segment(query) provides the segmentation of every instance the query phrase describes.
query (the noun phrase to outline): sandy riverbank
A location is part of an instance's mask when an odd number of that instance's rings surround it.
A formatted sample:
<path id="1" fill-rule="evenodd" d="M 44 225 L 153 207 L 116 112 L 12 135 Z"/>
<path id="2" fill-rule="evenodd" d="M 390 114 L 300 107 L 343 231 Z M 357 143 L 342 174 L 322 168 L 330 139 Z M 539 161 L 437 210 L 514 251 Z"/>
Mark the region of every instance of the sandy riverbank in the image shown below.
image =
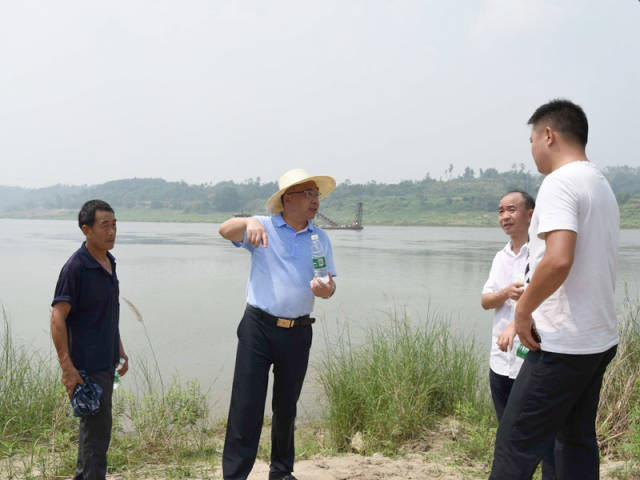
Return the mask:
<path id="1" fill-rule="evenodd" d="M 300 480 L 436 480 L 465 480 L 486 479 L 488 475 L 476 466 L 462 466 L 448 463 L 445 458 L 437 462 L 429 460 L 424 454 L 414 453 L 400 458 L 390 458 L 377 454 L 368 457 L 352 454 L 342 456 L 320 457 L 301 461 L 296 463 L 294 475 Z M 606 480 L 625 478 L 636 478 L 632 474 L 624 475 L 624 462 L 604 462 L 601 466 L 601 479 Z M 177 465 L 174 470 L 163 466 L 156 469 L 150 466 L 147 472 L 138 472 L 136 478 L 142 480 L 159 480 L 177 478 Z M 222 479 L 219 466 L 215 467 L 201 465 L 192 467 L 191 475 L 179 478 L 208 479 Z M 268 464 L 259 460 L 247 480 L 266 480 L 268 476 Z M 124 480 L 131 477 L 115 475 L 106 477 L 110 480 Z"/>

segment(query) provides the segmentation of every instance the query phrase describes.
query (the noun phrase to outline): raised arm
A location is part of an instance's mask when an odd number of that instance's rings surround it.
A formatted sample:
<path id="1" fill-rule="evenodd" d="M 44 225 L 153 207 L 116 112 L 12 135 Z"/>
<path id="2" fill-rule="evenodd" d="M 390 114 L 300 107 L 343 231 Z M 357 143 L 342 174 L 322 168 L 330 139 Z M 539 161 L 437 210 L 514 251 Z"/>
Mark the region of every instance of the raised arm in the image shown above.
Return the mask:
<path id="1" fill-rule="evenodd" d="M 219 234 L 225 239 L 236 242 L 242 242 L 244 238 L 244 234 L 246 231 L 248 241 L 256 248 L 261 244 L 266 248 L 268 244 L 268 240 L 266 230 L 260 221 L 254 217 L 242 217 L 238 218 L 231 218 L 222 223 L 219 228 Z"/>

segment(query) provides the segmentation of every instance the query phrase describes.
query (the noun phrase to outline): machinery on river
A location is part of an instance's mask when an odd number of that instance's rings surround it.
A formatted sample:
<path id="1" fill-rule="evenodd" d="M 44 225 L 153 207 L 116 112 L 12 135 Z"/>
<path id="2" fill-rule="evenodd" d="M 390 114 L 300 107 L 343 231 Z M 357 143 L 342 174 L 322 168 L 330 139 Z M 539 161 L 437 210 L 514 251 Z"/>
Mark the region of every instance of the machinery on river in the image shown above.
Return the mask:
<path id="1" fill-rule="evenodd" d="M 362 202 L 358 202 L 357 207 L 356 214 L 354 219 L 351 223 L 347 224 L 340 224 L 329 218 L 323 214 L 319 212 L 316 214 L 316 218 L 322 220 L 319 223 L 322 228 L 326 230 L 363 230 L 362 221 Z"/>

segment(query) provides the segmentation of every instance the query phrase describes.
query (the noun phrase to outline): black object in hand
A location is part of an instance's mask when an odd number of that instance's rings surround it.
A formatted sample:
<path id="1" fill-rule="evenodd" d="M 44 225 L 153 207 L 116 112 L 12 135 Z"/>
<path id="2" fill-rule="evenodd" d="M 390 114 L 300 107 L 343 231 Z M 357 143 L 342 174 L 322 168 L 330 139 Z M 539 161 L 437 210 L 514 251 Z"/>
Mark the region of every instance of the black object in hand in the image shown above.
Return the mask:
<path id="1" fill-rule="evenodd" d="M 541 338 L 536 328 L 534 322 L 531 327 L 531 333 L 533 338 L 537 343 L 541 343 Z"/>

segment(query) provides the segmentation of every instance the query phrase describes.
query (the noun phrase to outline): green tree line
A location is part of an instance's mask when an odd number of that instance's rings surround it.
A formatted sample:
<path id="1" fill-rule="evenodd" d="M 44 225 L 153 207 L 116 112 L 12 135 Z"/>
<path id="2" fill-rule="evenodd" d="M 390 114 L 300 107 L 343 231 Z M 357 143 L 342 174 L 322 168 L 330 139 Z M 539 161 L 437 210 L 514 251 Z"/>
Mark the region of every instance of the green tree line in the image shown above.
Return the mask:
<path id="1" fill-rule="evenodd" d="M 260 177 L 241 182 L 226 181 L 215 184 L 190 185 L 184 182 L 172 182 L 151 178 L 135 178 L 107 182 L 99 185 L 83 186 L 59 185 L 36 189 L 0 186 L 0 217 L 70 217 L 86 199 L 101 198 L 112 204 L 122 218 L 132 220 L 218 220 L 233 213 L 265 214 L 265 200 L 278 188 L 275 182 L 261 182 Z M 364 224 L 396 224 L 495 225 L 495 212 L 500 198 L 507 191 L 515 189 L 525 190 L 535 196 L 542 180 L 542 176 L 525 171 L 524 165 L 513 165 L 509 171 L 500 172 L 492 168 L 476 172 L 468 166 L 457 178 L 452 175 L 453 165 L 448 166 L 444 178 L 436 179 L 427 174 L 422 180 L 408 180 L 395 183 L 370 182 L 357 184 L 345 179 L 321 205 L 321 212 L 338 222 L 347 222 L 353 219 L 358 201 L 364 204 Z M 610 182 L 620 206 L 623 226 L 640 228 L 640 167 L 619 166 L 606 168 L 604 172 Z"/>

